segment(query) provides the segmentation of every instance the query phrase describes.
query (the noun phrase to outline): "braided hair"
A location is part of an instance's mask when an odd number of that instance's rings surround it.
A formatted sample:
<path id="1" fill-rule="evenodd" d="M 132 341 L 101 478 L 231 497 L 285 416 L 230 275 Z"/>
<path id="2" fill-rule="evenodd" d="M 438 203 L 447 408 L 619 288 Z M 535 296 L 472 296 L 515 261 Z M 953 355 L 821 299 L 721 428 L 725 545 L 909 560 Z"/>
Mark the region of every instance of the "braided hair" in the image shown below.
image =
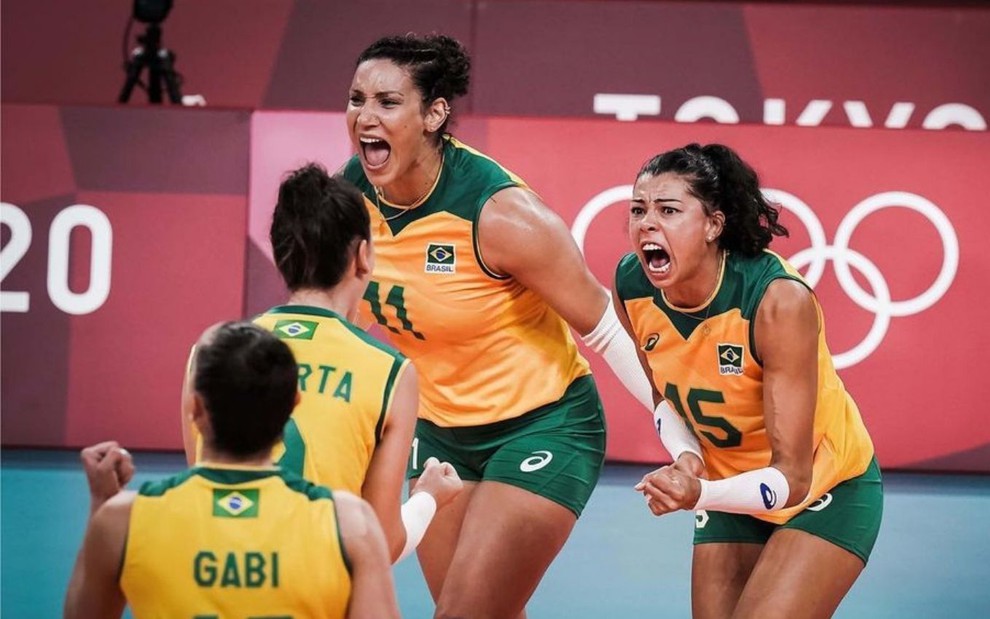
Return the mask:
<path id="1" fill-rule="evenodd" d="M 414 84 L 421 93 L 424 106 L 428 106 L 438 98 L 444 98 L 451 107 L 454 99 L 467 93 L 470 80 L 471 60 L 462 44 L 450 37 L 436 34 L 420 37 L 412 34 L 389 36 L 377 40 L 361 53 L 357 61 L 358 65 L 365 61 L 375 59 L 387 59 L 401 67 L 407 68 Z M 448 114 L 436 134 L 443 136 L 452 114 Z"/>

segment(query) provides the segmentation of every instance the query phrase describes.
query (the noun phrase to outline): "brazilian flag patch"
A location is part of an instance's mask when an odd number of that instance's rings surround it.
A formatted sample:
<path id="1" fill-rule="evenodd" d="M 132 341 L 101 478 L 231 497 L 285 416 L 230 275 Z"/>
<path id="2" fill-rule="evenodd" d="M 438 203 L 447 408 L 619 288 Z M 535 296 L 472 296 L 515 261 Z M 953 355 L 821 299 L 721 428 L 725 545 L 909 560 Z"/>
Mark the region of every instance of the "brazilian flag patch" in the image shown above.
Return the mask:
<path id="1" fill-rule="evenodd" d="M 282 339 L 295 339 L 312 340 L 318 326 L 317 322 L 293 319 L 277 321 L 273 330 L 274 335 Z"/>
<path id="2" fill-rule="evenodd" d="M 720 375 L 743 375 L 744 350 L 743 345 L 723 343 L 717 344 L 717 350 Z"/>
<path id="3" fill-rule="evenodd" d="M 442 273 L 451 274 L 456 272 L 456 252 L 454 244 L 433 243 L 429 243 L 426 250 L 425 272 L 430 273 Z"/>
<path id="4" fill-rule="evenodd" d="M 227 518 L 257 518 L 259 513 L 260 493 L 259 489 L 241 489 L 235 490 L 213 489 L 213 516 Z"/>

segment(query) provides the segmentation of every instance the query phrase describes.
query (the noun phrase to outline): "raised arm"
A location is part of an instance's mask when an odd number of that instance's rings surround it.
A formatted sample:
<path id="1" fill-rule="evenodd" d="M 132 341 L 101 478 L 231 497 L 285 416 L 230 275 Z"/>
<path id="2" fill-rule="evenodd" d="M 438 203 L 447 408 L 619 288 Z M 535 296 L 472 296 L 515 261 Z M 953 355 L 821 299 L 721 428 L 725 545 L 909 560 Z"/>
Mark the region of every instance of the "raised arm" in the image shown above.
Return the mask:
<path id="1" fill-rule="evenodd" d="M 522 188 L 510 188 L 497 192 L 482 211 L 479 225 L 479 241 L 482 257 L 488 267 L 497 273 L 509 275 L 540 296 L 578 333 L 589 348 L 601 355 L 628 391 L 648 410 L 654 410 L 653 390 L 636 360 L 635 345 L 621 326 L 609 294 L 590 272 L 566 224 L 533 193 Z"/>
<path id="2" fill-rule="evenodd" d="M 118 619 L 122 615 L 126 601 L 119 585 L 119 572 L 121 568 L 131 508 L 135 496 L 133 492 L 120 492 L 100 506 L 90 518 L 82 545 L 68 587 L 63 615 L 65 619 Z"/>
<path id="3" fill-rule="evenodd" d="M 395 562 L 409 555 L 419 543 L 438 507 L 450 501 L 462 489 L 462 483 L 452 466 L 433 461 L 423 464 L 423 474 L 405 505 L 400 505 L 403 484 L 418 412 L 418 380 L 416 370 L 410 362 L 406 362 L 395 389 L 380 442 L 374 452 L 362 489 L 362 496 L 371 505 L 383 528 L 391 560 Z"/>
<path id="4" fill-rule="evenodd" d="M 699 441 L 687 426 L 683 419 L 676 414 L 667 402 L 660 397 L 658 388 L 655 384 L 653 374 L 642 348 L 631 346 L 641 369 L 649 382 L 656 406 L 653 410 L 654 426 L 663 445 L 670 455 L 675 465 L 698 477 L 703 475 L 704 465 Z M 617 293 L 618 286 L 614 285 L 611 301 L 616 309 L 617 319 L 632 343 L 636 340 L 627 312 Z"/>
<path id="5" fill-rule="evenodd" d="M 106 441 L 81 450 L 80 457 L 86 475 L 90 498 L 89 518 L 86 533 L 69 583 L 64 612 L 65 618 L 84 617 L 120 617 L 124 604 L 123 595 L 119 588 L 118 581 L 134 493 L 121 491 L 132 478 L 135 471 L 131 454 L 115 441 Z"/>
<path id="6" fill-rule="evenodd" d="M 384 535 L 373 510 L 367 502 L 349 493 L 338 491 L 334 495 L 342 544 L 351 564 L 352 589 L 347 615 L 348 619 L 387 619 L 399 617 L 392 572 Z"/>
<path id="7" fill-rule="evenodd" d="M 481 255 L 488 268 L 499 274 L 512 276 L 522 284 L 539 295 L 569 324 L 582 336 L 591 333 L 598 324 L 609 303 L 609 296 L 604 288 L 590 272 L 565 223 L 532 192 L 517 187 L 502 190 L 493 195 L 481 213 L 478 232 Z"/>
<path id="8" fill-rule="evenodd" d="M 397 558 L 406 542 L 406 533 L 402 522 L 400 510 L 405 469 L 408 459 L 417 416 L 418 398 L 418 378 L 415 368 L 407 361 L 394 388 L 381 439 L 374 451 L 362 488 L 362 496 L 371 506 L 381 524 L 391 560 Z"/>

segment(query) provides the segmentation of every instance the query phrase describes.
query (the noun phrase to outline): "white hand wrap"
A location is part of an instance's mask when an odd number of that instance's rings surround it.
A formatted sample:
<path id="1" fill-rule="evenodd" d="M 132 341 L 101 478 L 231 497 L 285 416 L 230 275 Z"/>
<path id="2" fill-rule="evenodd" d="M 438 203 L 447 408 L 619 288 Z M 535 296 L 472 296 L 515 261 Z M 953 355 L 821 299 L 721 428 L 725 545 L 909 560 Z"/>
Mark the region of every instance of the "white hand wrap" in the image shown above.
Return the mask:
<path id="1" fill-rule="evenodd" d="M 582 337 L 583 342 L 595 352 L 601 355 L 626 389 L 648 410 L 653 410 L 653 389 L 639 362 L 635 345 L 621 324 L 610 299 L 600 321 L 593 331 Z"/>
<path id="2" fill-rule="evenodd" d="M 422 539 L 437 510 L 437 504 L 435 498 L 427 492 L 418 492 L 410 497 L 401 507 L 401 517 L 406 533 L 406 542 L 399 556 L 393 563 L 397 563 L 412 553 L 416 548 Z"/>
<path id="3" fill-rule="evenodd" d="M 676 414 L 665 400 L 659 403 L 653 413 L 654 423 L 661 441 L 674 462 L 685 452 L 693 453 L 703 460 L 698 439 L 688 428 L 681 417 Z"/>
<path id="4" fill-rule="evenodd" d="M 708 510 L 745 514 L 758 514 L 774 512 L 782 508 L 788 500 L 790 491 L 788 481 L 781 471 L 773 467 L 766 467 L 761 469 L 750 471 L 718 481 L 700 480 L 701 493 L 694 510 Z"/>

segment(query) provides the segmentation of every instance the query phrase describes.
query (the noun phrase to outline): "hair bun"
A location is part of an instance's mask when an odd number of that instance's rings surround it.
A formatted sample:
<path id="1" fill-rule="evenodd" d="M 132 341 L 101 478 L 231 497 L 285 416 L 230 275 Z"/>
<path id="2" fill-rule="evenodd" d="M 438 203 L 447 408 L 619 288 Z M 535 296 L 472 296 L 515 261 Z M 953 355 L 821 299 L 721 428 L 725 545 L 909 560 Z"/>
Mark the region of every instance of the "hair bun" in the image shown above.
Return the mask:
<path id="1" fill-rule="evenodd" d="M 443 66 L 436 90 L 447 99 L 465 95 L 468 91 L 470 79 L 471 60 L 464 46 L 454 38 L 441 34 L 435 34 L 425 37 L 425 42 L 437 52 L 439 63 Z"/>

